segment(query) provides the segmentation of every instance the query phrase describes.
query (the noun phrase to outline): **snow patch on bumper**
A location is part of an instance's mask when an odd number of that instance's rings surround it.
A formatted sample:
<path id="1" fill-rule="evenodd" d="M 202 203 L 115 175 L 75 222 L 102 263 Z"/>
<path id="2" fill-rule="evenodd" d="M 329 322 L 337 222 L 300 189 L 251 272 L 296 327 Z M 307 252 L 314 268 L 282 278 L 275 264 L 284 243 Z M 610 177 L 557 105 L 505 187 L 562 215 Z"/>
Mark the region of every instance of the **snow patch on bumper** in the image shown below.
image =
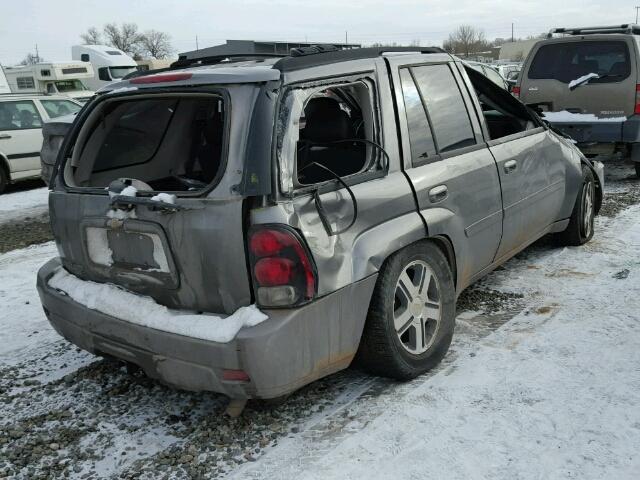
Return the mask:
<path id="1" fill-rule="evenodd" d="M 227 343 L 233 340 L 242 328 L 255 326 L 269 318 L 254 305 L 242 307 L 232 314 L 226 317 L 208 314 L 186 313 L 170 309 L 157 303 L 150 297 L 135 294 L 111 284 L 104 284 L 82 280 L 61 267 L 48 281 L 49 286 L 62 292 L 81 305 L 130 323 L 174 334 L 221 343 Z"/>

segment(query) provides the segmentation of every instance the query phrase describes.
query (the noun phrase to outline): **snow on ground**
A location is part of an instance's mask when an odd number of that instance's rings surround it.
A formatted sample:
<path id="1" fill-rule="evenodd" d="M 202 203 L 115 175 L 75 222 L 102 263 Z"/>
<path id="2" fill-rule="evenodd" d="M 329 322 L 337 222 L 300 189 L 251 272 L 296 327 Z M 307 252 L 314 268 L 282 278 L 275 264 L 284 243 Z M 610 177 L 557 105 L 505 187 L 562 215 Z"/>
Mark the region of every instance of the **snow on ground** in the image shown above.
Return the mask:
<path id="1" fill-rule="evenodd" d="M 52 257 L 57 256 L 57 251 L 54 241 L 44 244 L 13 251 L 0 255 L 0 310 L 0 361 L 15 361 L 21 357 L 25 350 L 38 347 L 43 343 L 58 341 L 59 337 L 50 326 L 43 312 L 36 289 L 36 279 L 35 275 L 39 267 Z"/>
<path id="2" fill-rule="evenodd" d="M 585 247 L 558 249 L 543 241 L 531 247 L 462 294 L 452 347 L 440 366 L 412 382 L 399 384 L 351 369 L 315 382 L 292 395 L 285 403 L 272 408 L 252 401 L 240 419 L 229 419 L 222 414 L 226 399 L 216 394 L 176 391 L 122 366 L 82 352 L 60 338 L 46 322 L 34 285 L 38 267 L 57 252 L 52 243 L 0 254 L 0 478 L 203 478 L 215 478 L 232 475 L 236 478 L 376 478 L 635 479 L 640 468 L 636 453 L 640 448 L 640 384 L 639 287 L 640 205 L 618 212 L 640 200 L 632 166 L 607 163 L 606 216 L 597 219 L 595 238 Z"/>
<path id="3" fill-rule="evenodd" d="M 49 190 L 45 187 L 39 188 L 0 195 L 0 224 L 9 221 L 28 216 L 34 216 L 46 212 L 48 208 L 48 196 Z"/>
<path id="4" fill-rule="evenodd" d="M 453 362 L 451 366 L 386 400 L 382 409 L 356 410 L 333 443 L 310 434 L 289 439 L 273 450 L 258 464 L 239 469 L 236 478 L 360 479 L 395 478 L 506 479 L 523 478 L 636 479 L 640 470 L 640 341 L 640 264 L 637 254 L 640 248 L 640 206 L 634 206 L 615 220 L 599 220 L 595 239 L 585 247 L 550 250 L 540 259 L 526 255 L 487 279 L 493 289 L 524 293 L 528 308 Z"/>

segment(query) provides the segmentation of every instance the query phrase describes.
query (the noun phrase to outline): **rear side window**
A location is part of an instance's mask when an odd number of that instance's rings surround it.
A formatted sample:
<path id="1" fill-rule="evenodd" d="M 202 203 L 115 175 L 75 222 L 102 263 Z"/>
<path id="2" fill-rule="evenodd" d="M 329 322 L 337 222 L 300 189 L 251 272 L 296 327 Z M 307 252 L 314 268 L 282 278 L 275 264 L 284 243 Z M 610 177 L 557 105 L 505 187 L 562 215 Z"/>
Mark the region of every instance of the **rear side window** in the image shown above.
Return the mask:
<path id="1" fill-rule="evenodd" d="M 626 43 L 622 41 L 574 41 L 565 43 L 555 43 L 542 46 L 535 55 L 528 72 L 528 79 L 554 79 L 564 83 L 568 83 L 585 75 L 592 73 L 598 74 L 602 78 L 590 80 L 590 83 L 606 83 L 622 81 L 629 76 L 631 71 L 630 64 L 629 51 Z"/>
<path id="2" fill-rule="evenodd" d="M 422 98 L 426 106 L 435 137 L 435 141 L 438 153 L 444 153 L 476 144 L 470 119 L 456 80 L 448 64 L 440 64 L 415 67 L 411 69 Z"/>
<path id="3" fill-rule="evenodd" d="M 436 150 L 431 131 L 424 106 L 419 93 L 409 69 L 405 68 L 400 70 L 401 82 L 407 120 L 413 164 L 423 163 L 436 155 Z"/>

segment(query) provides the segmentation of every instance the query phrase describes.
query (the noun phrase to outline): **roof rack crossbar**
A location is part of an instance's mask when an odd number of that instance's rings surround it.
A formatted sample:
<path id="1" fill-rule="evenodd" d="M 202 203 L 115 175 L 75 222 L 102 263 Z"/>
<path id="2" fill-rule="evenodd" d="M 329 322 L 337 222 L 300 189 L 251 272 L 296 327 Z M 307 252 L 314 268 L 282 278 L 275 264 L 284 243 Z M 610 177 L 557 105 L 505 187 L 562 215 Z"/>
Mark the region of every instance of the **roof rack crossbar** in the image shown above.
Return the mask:
<path id="1" fill-rule="evenodd" d="M 307 49 L 303 52 L 297 51 L 291 56 L 286 56 L 275 63 L 272 68 L 282 71 L 291 71 L 308 67 L 324 65 L 331 63 L 343 61 L 373 58 L 378 57 L 386 53 L 410 53 L 423 54 L 446 53 L 442 48 L 438 47 L 371 47 L 348 49 L 328 49 L 324 48 L 314 51 Z"/>
<path id="2" fill-rule="evenodd" d="M 547 35 L 549 39 L 555 34 L 582 35 L 610 33 L 619 33 L 640 35 L 640 25 L 634 24 L 622 24 L 620 25 L 599 26 L 583 27 L 573 27 L 569 28 L 565 27 L 551 29 Z"/>

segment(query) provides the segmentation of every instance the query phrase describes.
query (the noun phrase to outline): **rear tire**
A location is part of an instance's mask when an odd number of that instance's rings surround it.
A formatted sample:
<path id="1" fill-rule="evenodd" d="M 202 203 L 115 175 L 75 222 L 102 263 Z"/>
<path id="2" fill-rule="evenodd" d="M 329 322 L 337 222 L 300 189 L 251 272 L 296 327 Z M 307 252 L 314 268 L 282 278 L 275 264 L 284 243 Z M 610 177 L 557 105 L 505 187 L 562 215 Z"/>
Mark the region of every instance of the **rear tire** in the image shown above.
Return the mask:
<path id="1" fill-rule="evenodd" d="M 580 246 L 590 241 L 594 233 L 595 203 L 595 183 L 592 171 L 588 167 L 582 166 L 582 182 L 570 219 L 569 224 L 565 230 L 557 234 L 556 238 L 558 245 L 569 246 Z"/>
<path id="2" fill-rule="evenodd" d="M 385 261 L 376 283 L 358 353 L 359 364 L 371 373 L 400 380 L 410 380 L 436 366 L 445 355 L 451 342 L 455 323 L 455 288 L 449 264 L 440 249 L 432 241 L 421 241 L 395 253 Z"/>
<path id="3" fill-rule="evenodd" d="M 639 178 L 640 180 L 640 162 L 634 162 L 635 170 L 637 178 Z"/>
<path id="4" fill-rule="evenodd" d="M 0 164 L 0 194 L 4 193 L 6 189 L 9 184 L 9 180 L 6 172 L 4 168 Z"/>

